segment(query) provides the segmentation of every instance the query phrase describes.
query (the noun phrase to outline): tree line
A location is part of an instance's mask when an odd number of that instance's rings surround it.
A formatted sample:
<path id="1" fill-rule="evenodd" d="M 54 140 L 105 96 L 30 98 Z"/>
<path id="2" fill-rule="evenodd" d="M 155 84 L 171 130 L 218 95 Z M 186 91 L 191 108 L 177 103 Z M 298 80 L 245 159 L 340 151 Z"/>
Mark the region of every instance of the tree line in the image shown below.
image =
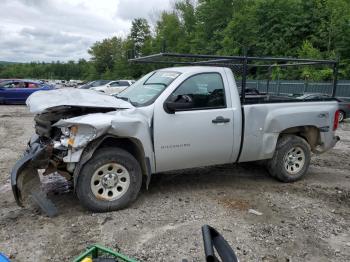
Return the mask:
<path id="1" fill-rule="evenodd" d="M 89 61 L 82 59 L 76 62 L 72 61 L 66 62 L 9 64 L 0 66 L 0 78 L 18 77 L 25 78 L 80 79 L 88 80 L 101 79 L 136 78 L 154 68 L 150 65 L 140 65 L 128 63 L 128 52 L 132 51 L 135 56 L 146 55 L 162 51 L 184 53 L 230 55 L 236 55 L 290 57 L 325 59 L 341 59 L 339 78 L 348 79 L 350 72 L 350 2 L 346 0 L 201 0 L 195 2 L 191 0 L 178 0 L 170 11 L 163 11 L 153 27 L 145 18 L 138 18 L 133 20 L 128 36 L 124 38 L 116 36 L 99 41 L 93 44 L 87 52 L 92 56 Z M 331 70 L 326 68 L 316 72 L 311 68 L 305 67 L 292 77 L 309 78 L 316 80 L 326 80 L 331 78 Z M 276 67 L 272 73 L 273 77 L 288 78 L 288 74 L 282 69 Z"/>

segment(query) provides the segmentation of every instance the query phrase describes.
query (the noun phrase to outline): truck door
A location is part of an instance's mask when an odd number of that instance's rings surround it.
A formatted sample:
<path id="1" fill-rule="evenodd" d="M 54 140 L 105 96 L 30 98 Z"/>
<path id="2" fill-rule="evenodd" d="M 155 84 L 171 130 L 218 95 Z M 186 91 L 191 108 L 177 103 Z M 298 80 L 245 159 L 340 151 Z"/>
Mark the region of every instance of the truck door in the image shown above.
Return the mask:
<path id="1" fill-rule="evenodd" d="M 182 82 L 164 102 L 156 101 L 154 116 L 154 139 L 156 166 L 156 172 L 211 165 L 229 163 L 233 148 L 233 110 L 227 106 L 227 95 L 225 92 L 223 79 L 221 74 L 217 72 L 207 72 L 194 75 Z M 169 101 L 174 104 L 186 105 L 174 112 L 170 112 L 166 106 Z"/>

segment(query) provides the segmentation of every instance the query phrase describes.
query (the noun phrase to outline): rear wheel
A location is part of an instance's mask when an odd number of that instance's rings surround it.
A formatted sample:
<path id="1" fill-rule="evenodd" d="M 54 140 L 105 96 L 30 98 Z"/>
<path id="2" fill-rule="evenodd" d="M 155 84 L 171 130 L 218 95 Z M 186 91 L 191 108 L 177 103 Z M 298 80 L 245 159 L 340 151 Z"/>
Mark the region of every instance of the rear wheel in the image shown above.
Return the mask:
<path id="1" fill-rule="evenodd" d="M 142 175 L 139 163 L 137 161 L 131 154 L 124 150 L 117 148 L 102 148 L 96 152 L 92 158 L 85 164 L 78 177 L 76 192 L 81 204 L 86 208 L 92 211 L 99 212 L 107 212 L 121 209 L 127 206 L 136 199 L 137 196 L 141 187 L 142 179 Z"/>
<path id="2" fill-rule="evenodd" d="M 298 180 L 305 175 L 308 169 L 310 162 L 311 156 L 311 152 L 309 144 L 302 138 L 294 135 L 287 135 L 282 137 L 278 140 L 275 152 L 273 158 L 268 161 L 267 165 L 269 173 L 274 177 L 283 182 L 293 182 Z"/>

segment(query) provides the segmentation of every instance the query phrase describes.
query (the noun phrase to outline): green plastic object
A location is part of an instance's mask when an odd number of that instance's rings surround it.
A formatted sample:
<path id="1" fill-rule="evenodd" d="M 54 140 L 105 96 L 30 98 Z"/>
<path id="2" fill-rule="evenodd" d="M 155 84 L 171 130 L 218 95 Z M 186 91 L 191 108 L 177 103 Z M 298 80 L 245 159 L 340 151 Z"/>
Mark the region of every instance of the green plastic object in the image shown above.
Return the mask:
<path id="1" fill-rule="evenodd" d="M 121 261 L 122 262 L 138 262 L 138 261 L 128 257 L 124 255 L 112 250 L 102 246 L 96 244 L 92 246 L 91 246 L 83 253 L 73 260 L 73 262 L 81 262 L 83 259 L 87 258 L 91 258 L 92 260 L 100 258 L 111 258 L 115 260 L 117 262 Z"/>

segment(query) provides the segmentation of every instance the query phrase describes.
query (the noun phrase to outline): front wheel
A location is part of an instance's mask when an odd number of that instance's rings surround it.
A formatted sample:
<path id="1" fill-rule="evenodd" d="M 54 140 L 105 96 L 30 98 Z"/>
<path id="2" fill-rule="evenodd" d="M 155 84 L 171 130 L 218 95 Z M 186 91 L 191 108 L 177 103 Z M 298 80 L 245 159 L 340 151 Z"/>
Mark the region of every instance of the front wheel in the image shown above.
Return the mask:
<path id="1" fill-rule="evenodd" d="M 269 173 L 274 177 L 283 182 L 293 182 L 298 180 L 302 178 L 306 173 L 308 169 L 310 162 L 311 156 L 311 152 L 309 144 L 302 138 L 294 135 L 287 135 L 282 137 L 278 140 L 275 152 L 273 158 L 268 161 L 267 165 Z"/>
<path id="2" fill-rule="evenodd" d="M 79 175 L 76 189 L 77 195 L 82 205 L 89 210 L 96 212 L 105 212 L 118 210 L 127 206 L 136 199 L 137 196 L 141 187 L 142 179 L 142 175 L 140 166 L 137 160 L 129 153 L 123 149 L 115 148 L 102 148 L 95 152 L 94 156 L 85 164 Z"/>

